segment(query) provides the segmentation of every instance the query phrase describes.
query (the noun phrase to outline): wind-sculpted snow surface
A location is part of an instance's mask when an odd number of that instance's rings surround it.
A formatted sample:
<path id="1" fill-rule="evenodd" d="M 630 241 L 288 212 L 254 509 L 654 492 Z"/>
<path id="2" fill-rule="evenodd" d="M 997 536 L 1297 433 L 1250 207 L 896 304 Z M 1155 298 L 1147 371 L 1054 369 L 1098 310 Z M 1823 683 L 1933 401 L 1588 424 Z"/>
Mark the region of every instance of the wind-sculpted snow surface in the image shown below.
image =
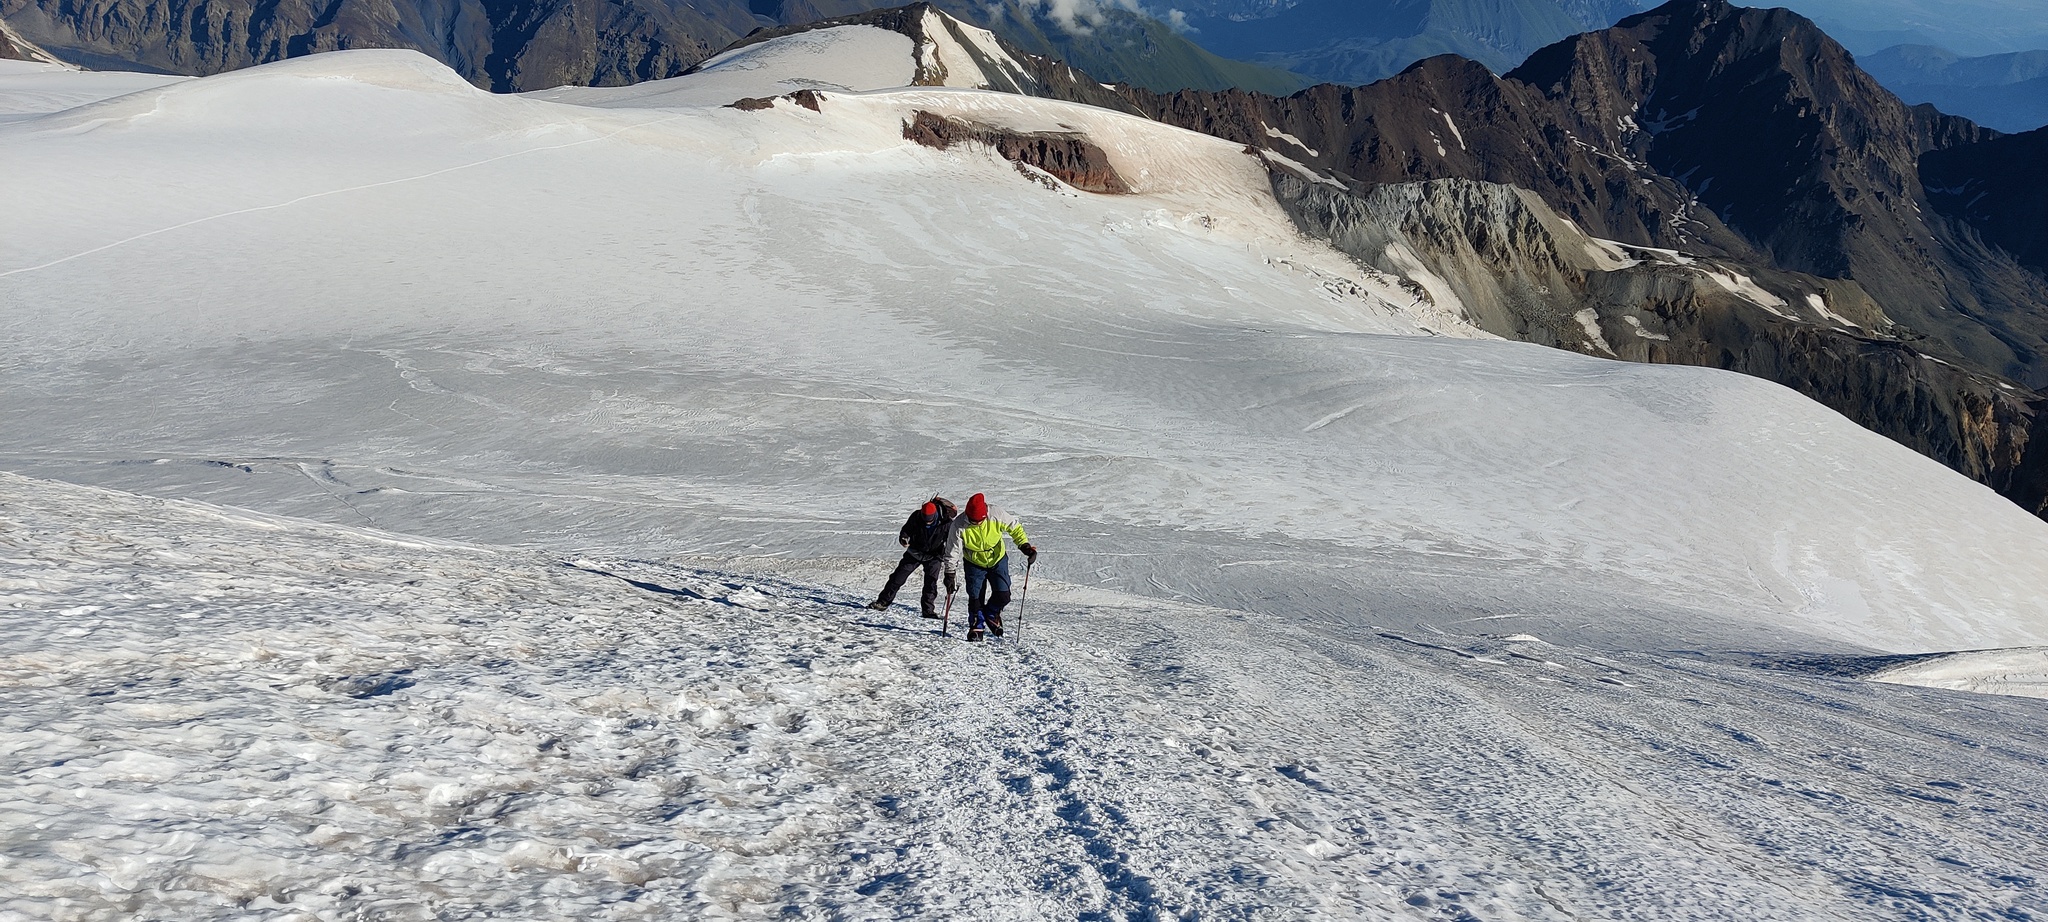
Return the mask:
<path id="1" fill-rule="evenodd" d="M 941 639 L 904 607 L 878 614 L 856 607 L 879 562 L 728 560 L 719 565 L 468 546 L 0 475 L 0 767 L 12 781 L 0 806 L 0 919 L 747 919 L 806 918 L 2019 919 L 2048 911 L 2039 870 L 2048 859 L 2044 702 L 1879 685 L 1831 674 L 1825 662 L 1762 664 L 1686 654 L 1605 653 L 1526 635 L 1369 630 L 1344 621 L 1212 610 L 1039 580 L 1005 640 L 976 647 Z"/>

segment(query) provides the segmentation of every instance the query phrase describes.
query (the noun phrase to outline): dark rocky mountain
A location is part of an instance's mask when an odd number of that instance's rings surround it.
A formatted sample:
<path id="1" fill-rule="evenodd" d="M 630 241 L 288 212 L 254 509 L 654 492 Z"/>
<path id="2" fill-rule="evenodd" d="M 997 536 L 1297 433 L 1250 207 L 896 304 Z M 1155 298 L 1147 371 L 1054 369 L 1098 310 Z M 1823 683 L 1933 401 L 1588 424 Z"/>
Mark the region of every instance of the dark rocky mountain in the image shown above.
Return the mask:
<path id="1" fill-rule="evenodd" d="M 1452 287 L 1464 310 L 1492 332 L 1599 354 L 1727 367 L 1786 383 L 1877 430 L 1997 487 L 2034 512 L 2044 510 L 2042 399 L 2028 388 L 2048 383 L 2048 278 L 2030 264 L 2023 204 L 2011 215 L 1969 211 L 1954 192 L 1969 182 L 2017 184 L 2031 147 L 1995 157 L 1997 132 L 1900 101 L 1856 67 L 1850 55 L 1807 20 L 1783 10 L 1744 10 L 1716 0 L 1682 0 L 1547 47 L 1503 77 L 1455 57 L 1424 60 L 1390 80 L 1364 87 L 1319 86 L 1283 99 L 1254 93 L 1125 93 L 1156 118 L 1241 142 L 1336 181 L 1299 190 L 1300 172 L 1281 167 L 1276 182 L 1307 232 L 1331 238 L 1366 263 L 1397 272 L 1383 241 L 1331 224 L 1332 213 L 1406 226 L 1402 242 Z M 1640 247 L 1682 252 L 1696 261 L 1648 268 L 1537 268 L 1551 261 L 1496 251 L 1502 240 L 1530 239 L 1484 223 L 1487 211 L 1441 202 L 1444 179 L 1525 190 L 1575 232 Z M 1389 213 L 1385 197 L 1398 192 L 1418 205 Z M 1590 307 L 1599 338 L 1588 335 L 1576 312 Z M 1472 257 L 1476 239 L 1497 247 L 1483 258 Z"/>
<path id="2" fill-rule="evenodd" d="M 1320 81 L 1344 84 L 1364 84 L 1392 76 L 1417 60 L 1441 54 L 1457 54 L 1502 72 L 1538 48 L 1576 33 L 1607 26 L 1641 8 L 1634 0 L 1301 0 L 1282 8 L 1254 14 L 1231 12 L 1189 17 L 1196 41 L 1218 54 L 1282 67 Z"/>
<path id="3" fill-rule="evenodd" d="M 1928 153 L 1919 163 L 1920 173 L 1936 209 L 1977 231 L 1987 243 L 2013 255 L 2019 262 L 2048 275 L 2048 127 L 1998 138 L 1983 143 Z"/>
<path id="4" fill-rule="evenodd" d="M 1740 10 L 1717 0 L 1686 0 L 1544 49 L 1506 76 L 1559 103 L 1575 136 L 1637 160 L 1657 173 L 1680 180 L 1695 200 L 1767 255 L 1773 267 L 1856 282 L 1894 319 L 1976 367 L 2036 386 L 2048 381 L 2048 283 L 1935 213 L 1917 173 L 1922 154 L 1995 138 L 1992 132 L 1925 107 L 1907 107 L 1856 66 L 1851 56 L 1808 21 L 1784 10 Z"/>
<path id="5" fill-rule="evenodd" d="M 480 87 L 502 92 L 527 91 L 563 85 L 620 85 L 675 76 L 758 28 L 802 23 L 897 5 L 895 0 L 274 0 L 0 0 L 0 16 L 13 21 L 23 34 L 69 61 L 91 67 L 204 75 L 316 52 L 353 48 L 410 48 L 434 56 Z M 1159 88 L 1249 86 L 1285 93 L 1305 83 L 1289 73 L 1218 58 L 1153 19 L 1113 10 L 1087 29 L 1063 30 L 1037 6 L 946 0 L 940 6 L 960 18 L 991 29 L 1030 53 L 1059 56 L 1110 79 Z"/>
<path id="6" fill-rule="evenodd" d="M 1459 58 L 1427 59 L 1392 79 L 1364 87 L 1319 86 L 1283 99 L 1249 93 L 1127 94 L 1140 108 L 1163 120 L 1275 151 L 1359 186 L 1431 179 L 1470 179 L 1527 188 L 1594 235 L 1627 243 L 1729 257 L 1842 282 L 1861 290 L 1894 320 L 1928 335 L 1944 356 L 2036 385 L 2048 380 L 2040 358 L 2048 344 L 2048 283 L 2003 253 L 1993 252 L 1934 210 L 1917 171 L 1923 153 L 1992 139 L 1997 134 L 1924 107 L 1907 107 L 1855 67 L 1852 58 L 1804 19 L 1784 11 L 1741 10 L 1716 0 L 1681 0 L 1606 29 L 1551 45 L 1502 78 Z M 1274 138 L 1269 127 L 1300 138 L 1308 149 Z"/>

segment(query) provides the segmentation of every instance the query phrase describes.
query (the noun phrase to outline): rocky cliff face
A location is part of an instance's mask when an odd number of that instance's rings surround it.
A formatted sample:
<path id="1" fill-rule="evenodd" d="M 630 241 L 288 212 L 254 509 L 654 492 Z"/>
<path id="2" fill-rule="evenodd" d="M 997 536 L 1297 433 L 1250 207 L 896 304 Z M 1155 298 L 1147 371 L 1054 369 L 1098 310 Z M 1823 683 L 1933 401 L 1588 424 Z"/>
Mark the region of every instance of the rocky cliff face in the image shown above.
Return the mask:
<path id="1" fill-rule="evenodd" d="M 1130 186 L 1114 168 L 1106 152 L 1078 132 L 1017 132 L 953 119 L 920 110 L 904 128 L 904 137 L 922 145 L 942 150 L 961 144 L 982 144 L 1019 167 L 1026 176 L 1038 179 L 1049 177 L 1081 191 L 1103 194 L 1130 194 Z"/>

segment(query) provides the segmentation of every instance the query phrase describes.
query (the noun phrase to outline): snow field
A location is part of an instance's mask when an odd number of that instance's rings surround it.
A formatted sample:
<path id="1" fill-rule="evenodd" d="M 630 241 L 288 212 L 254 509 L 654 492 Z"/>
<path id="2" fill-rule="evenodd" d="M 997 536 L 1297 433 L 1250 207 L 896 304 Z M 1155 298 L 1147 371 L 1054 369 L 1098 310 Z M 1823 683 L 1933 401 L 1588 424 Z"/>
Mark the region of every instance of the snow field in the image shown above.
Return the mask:
<path id="1" fill-rule="evenodd" d="M 752 559 L 700 564 L 470 547 L 1 475 L 1 740 L 14 786 L 0 833 L 0 918 L 785 918 L 2010 919 L 2048 911 L 2042 899 L 2042 702 L 1881 685 L 1802 668 L 1689 655 L 1604 653 L 1521 634 L 1390 631 L 1160 602 L 1035 577 L 1008 640 L 977 646 L 939 638 L 905 605 L 880 614 L 859 609 L 889 562 Z"/>
<path id="2" fill-rule="evenodd" d="M 802 32 L 728 51 L 702 63 L 695 74 L 620 87 L 562 87 L 523 94 L 529 98 L 586 106 L 643 108 L 724 106 L 740 99 L 783 96 L 803 89 L 853 91 L 909 86 L 916 74 L 917 50 L 908 36 L 871 26 L 857 25 Z"/>
<path id="3" fill-rule="evenodd" d="M 1380 623 L 1409 627 L 1472 614 L 1520 613 L 1542 633 L 1654 648 L 1706 637 L 1755 649 L 1947 650 L 2042 643 L 2045 527 L 1985 490 L 1768 384 L 1695 369 L 1615 365 L 1521 345 L 1440 337 L 1389 285 L 1291 232 L 1254 162 L 1226 143 L 1094 109 L 977 91 L 926 89 L 826 97 L 825 110 L 597 109 L 481 94 L 418 54 L 353 52 L 307 58 L 110 100 L 0 130 L 25 233 L 0 240 L 11 354 L 0 359 L 9 468 L 452 538 L 661 551 L 853 555 L 907 496 L 987 490 L 1070 542 L 1102 586 L 1266 612 L 1340 614 L 1362 599 Z M 900 124 L 919 108 L 1021 130 L 1082 131 L 1102 145 L 1144 194 L 1110 198 L 1042 188 L 983 150 L 929 151 L 901 139 Z"/>
<path id="4" fill-rule="evenodd" d="M 84 72 L 63 65 L 0 59 L 0 123 L 25 119 L 60 111 L 111 97 L 185 81 L 192 78 L 121 72 Z"/>
<path id="5" fill-rule="evenodd" d="M 937 87 L 843 95 L 753 113 L 688 105 L 689 79 L 607 109 L 480 93 L 417 54 L 353 51 L 191 81 L 0 125 L 0 191 L 13 205 L 0 245 L 0 470 L 0 505 L 0 755 L 13 782 L 0 807 L 0 918 L 817 918 L 2010 919 L 2043 916 L 2043 702 L 1874 683 L 1861 676 L 2003 692 L 2038 689 L 2048 528 L 1980 487 L 1767 383 L 1696 369 L 1631 366 L 1480 338 L 1292 231 L 1255 163 L 1227 144 L 1083 107 Z M 895 554 L 887 535 L 913 500 L 983 491 L 1020 515 L 1045 550 L 1018 643 L 948 644 L 906 610 L 861 611 Z M 899 127 L 917 109 L 1018 130 L 1086 133 L 1142 193 L 1108 198 L 1040 185 L 984 150 L 911 146 Z M 761 51 L 745 80 L 787 81 L 900 54 L 857 34 Z M 30 115 L 115 88 L 9 84 L 0 70 L 0 111 Z M 1904 661 L 1872 652 L 1980 651 Z"/>
<path id="6" fill-rule="evenodd" d="M 808 622 L 819 602 L 712 574 L 660 569 L 661 591 L 638 589 L 596 564 L 423 543 L 0 476 L 5 567 L 0 723 L 9 777 L 0 916 L 11 919 L 220 918 L 447 918 L 509 913 L 550 918 L 751 918 L 760 904 L 810 903 L 837 872 L 849 830 L 878 820 L 868 793 L 888 752 L 874 741 L 915 679 L 881 637 Z"/>

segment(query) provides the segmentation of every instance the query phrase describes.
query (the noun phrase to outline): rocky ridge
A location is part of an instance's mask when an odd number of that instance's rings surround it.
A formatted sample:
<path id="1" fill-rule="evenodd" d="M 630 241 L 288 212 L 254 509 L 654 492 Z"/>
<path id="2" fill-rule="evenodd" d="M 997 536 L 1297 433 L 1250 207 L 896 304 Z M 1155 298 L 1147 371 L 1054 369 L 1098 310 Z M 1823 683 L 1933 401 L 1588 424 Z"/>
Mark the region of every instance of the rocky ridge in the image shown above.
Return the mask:
<path id="1" fill-rule="evenodd" d="M 959 144 L 982 144 L 1019 167 L 1019 171 L 1029 178 L 1049 177 L 1081 191 L 1102 194 L 1130 194 L 1131 187 L 1115 169 L 1106 152 L 1080 132 L 1017 132 L 955 119 L 921 110 L 904 127 L 904 138 L 942 151 Z"/>

